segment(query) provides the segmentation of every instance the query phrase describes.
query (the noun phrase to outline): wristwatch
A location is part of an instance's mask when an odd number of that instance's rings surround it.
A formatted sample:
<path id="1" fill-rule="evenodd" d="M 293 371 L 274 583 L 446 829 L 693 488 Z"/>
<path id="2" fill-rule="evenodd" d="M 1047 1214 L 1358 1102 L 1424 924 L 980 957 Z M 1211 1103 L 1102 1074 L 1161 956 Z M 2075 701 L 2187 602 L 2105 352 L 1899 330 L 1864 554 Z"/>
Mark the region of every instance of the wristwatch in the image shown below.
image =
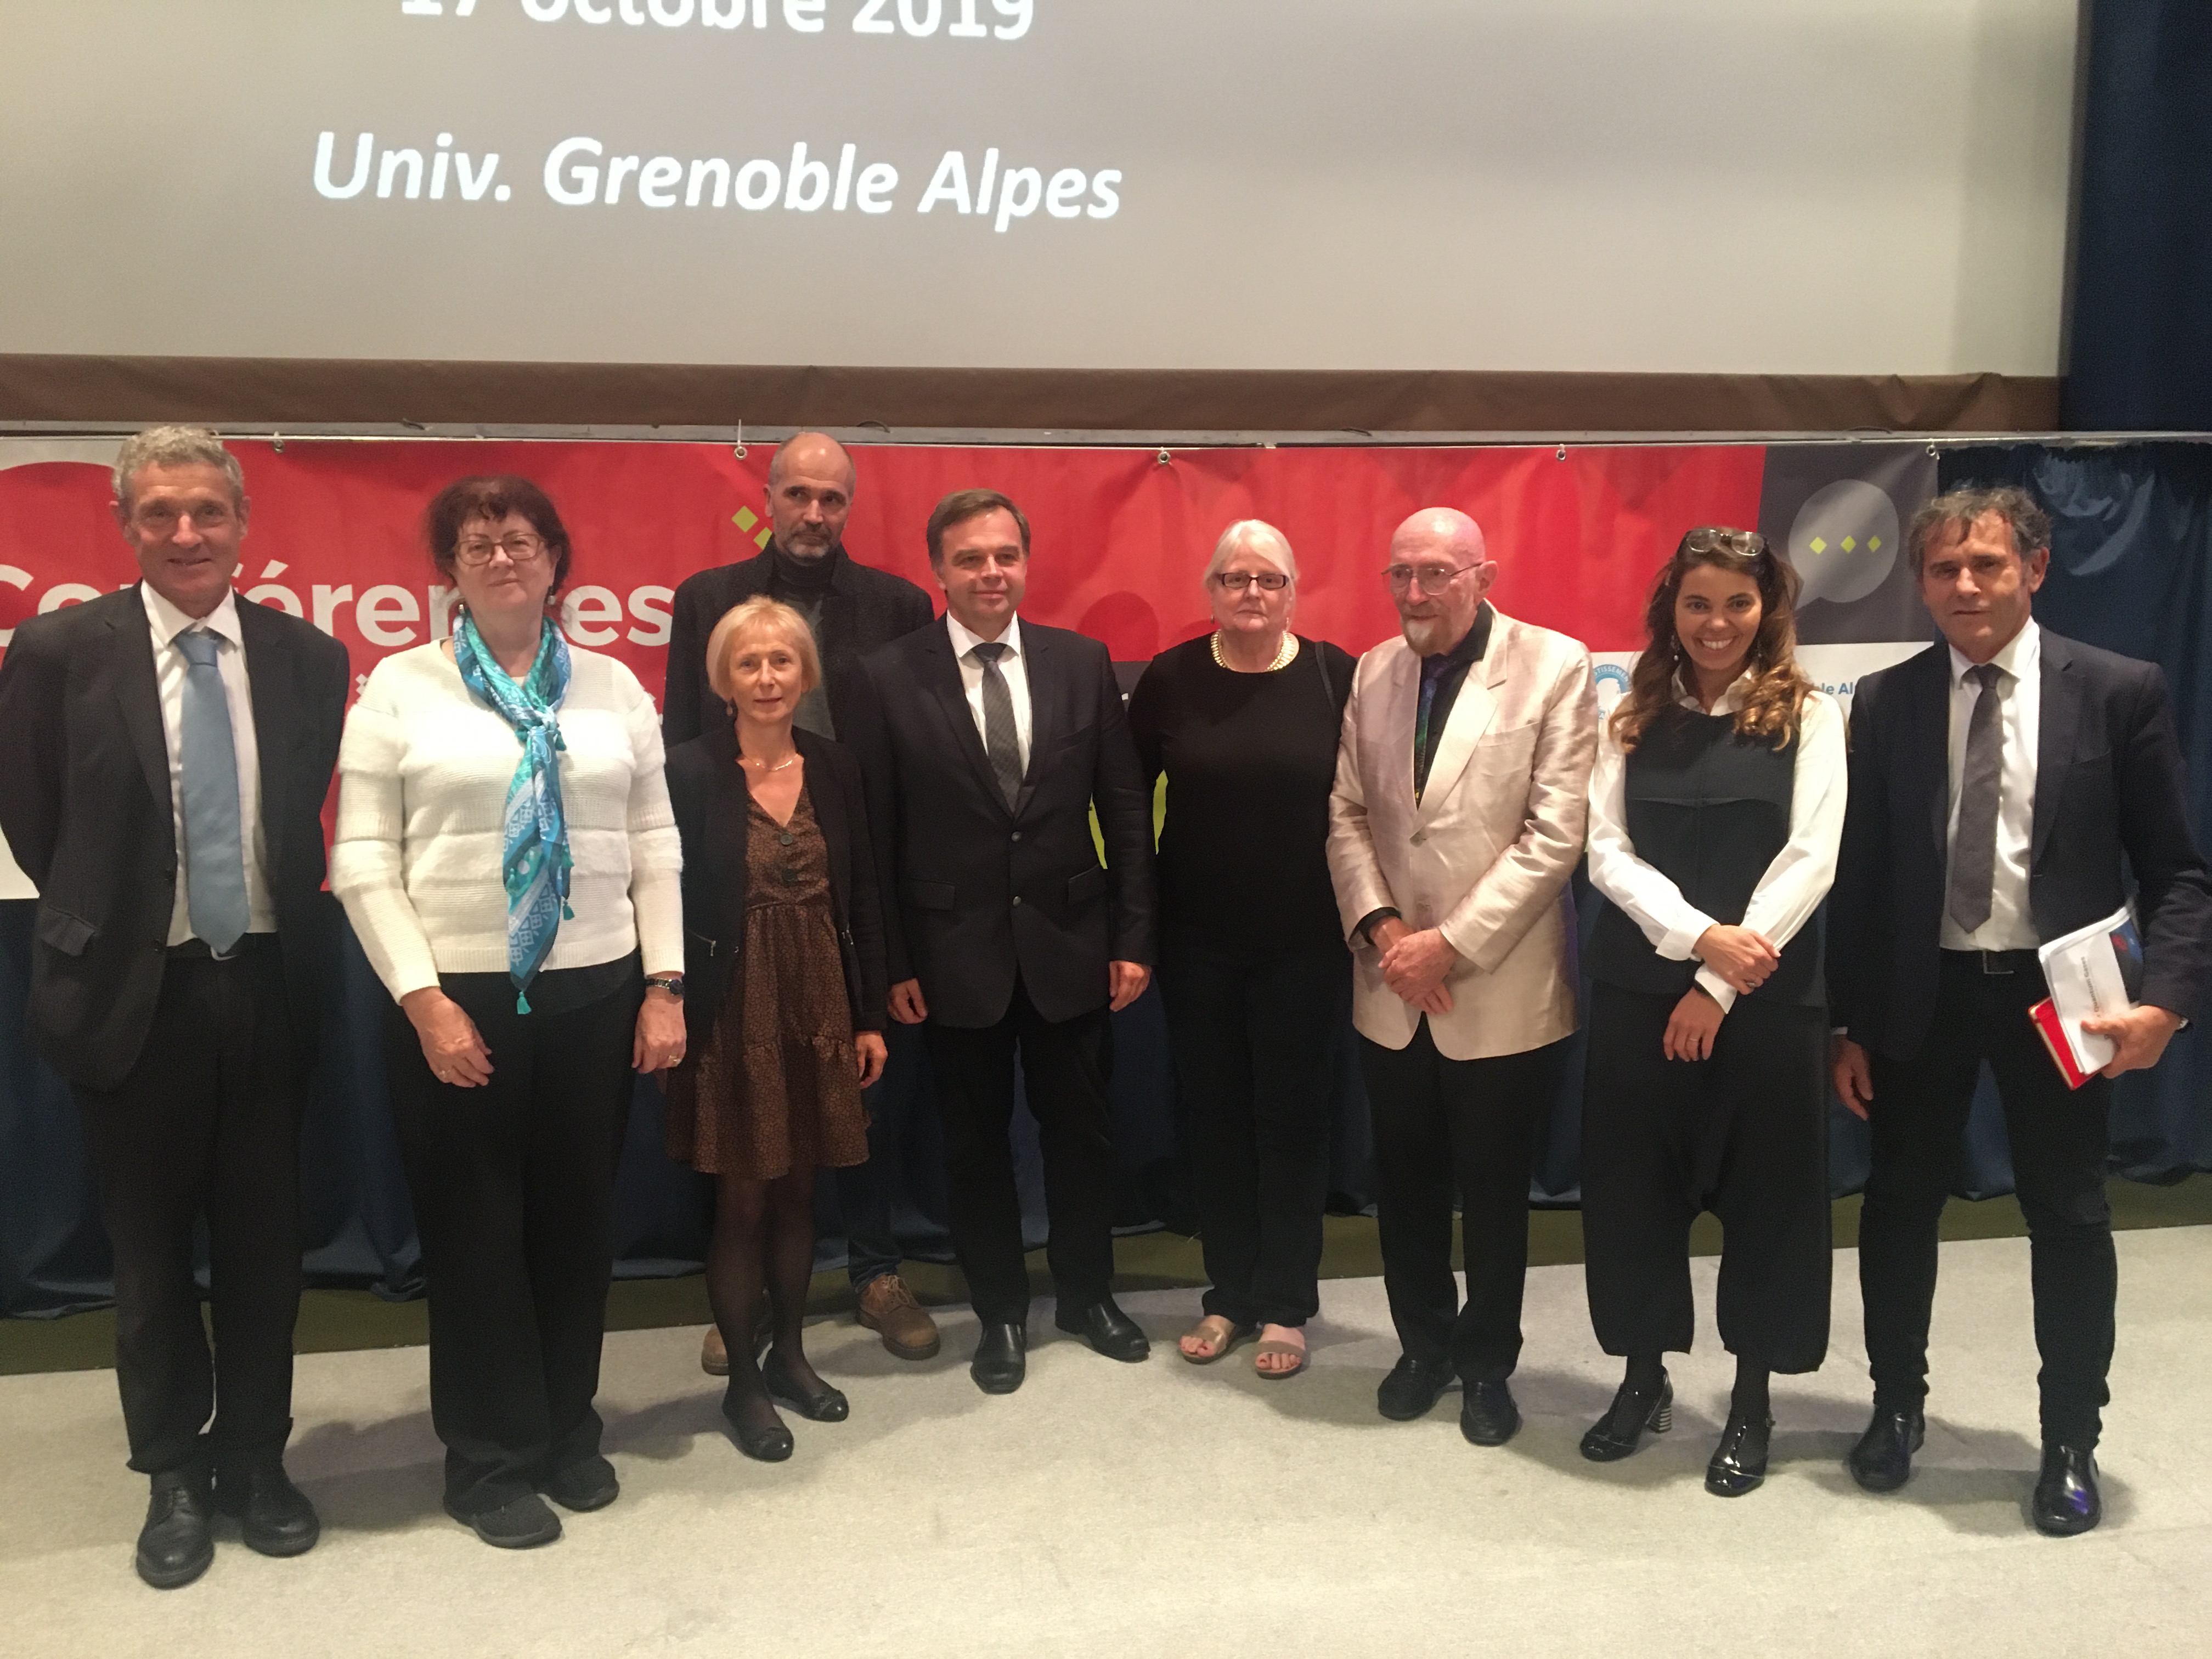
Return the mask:
<path id="1" fill-rule="evenodd" d="M 663 974 L 647 976 L 643 982 L 647 989 L 660 988 L 676 1000 L 681 1001 L 684 994 L 684 979 L 682 974 Z"/>

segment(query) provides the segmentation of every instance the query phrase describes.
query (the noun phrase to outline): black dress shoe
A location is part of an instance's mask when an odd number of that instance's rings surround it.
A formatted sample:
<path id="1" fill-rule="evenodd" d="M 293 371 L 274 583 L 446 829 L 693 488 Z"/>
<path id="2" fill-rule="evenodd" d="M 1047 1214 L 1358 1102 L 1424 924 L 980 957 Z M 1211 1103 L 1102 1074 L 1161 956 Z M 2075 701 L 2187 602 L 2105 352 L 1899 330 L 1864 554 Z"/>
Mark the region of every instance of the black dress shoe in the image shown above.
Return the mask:
<path id="1" fill-rule="evenodd" d="M 1644 1432 L 1666 1433 L 1672 1424 L 1672 1383 L 1662 1369 L 1659 1388 L 1656 1395 L 1632 1388 L 1624 1380 L 1606 1414 L 1584 1434 L 1580 1443 L 1581 1455 L 1593 1462 L 1616 1462 L 1632 1455 L 1639 1448 Z"/>
<path id="2" fill-rule="evenodd" d="M 1877 1405 L 1869 1426 L 1848 1455 L 1847 1465 L 1855 1482 L 1869 1492 L 1885 1492 L 1901 1487 L 1911 1476 L 1912 1455 L 1924 1444 L 1924 1419 L 1921 1411 L 1895 1411 Z"/>
<path id="3" fill-rule="evenodd" d="M 605 1457 L 595 1454 L 574 1461 L 547 1474 L 539 1484 L 540 1492 L 562 1507 L 574 1512 L 593 1511 L 611 1504 L 619 1495 L 619 1482 L 613 1467 Z"/>
<path id="4" fill-rule="evenodd" d="M 1454 1368 L 1449 1359 L 1423 1360 L 1404 1354 L 1377 1388 L 1377 1409 L 1382 1416 L 1392 1420 L 1410 1421 L 1425 1415 L 1455 1378 Z"/>
<path id="5" fill-rule="evenodd" d="M 199 1577 L 212 1562 L 211 1507 L 204 1480 L 184 1473 L 172 1472 L 153 1475 L 148 1514 L 137 1543 L 136 1568 L 144 1583 L 161 1589 L 178 1588 Z"/>
<path id="6" fill-rule="evenodd" d="M 215 1483 L 214 1505 L 222 1513 L 241 1520 L 244 1541 L 258 1553 L 274 1557 L 294 1557 L 312 1549 L 319 1538 L 319 1520 L 311 1503 L 289 1479 L 279 1459 L 270 1458 L 246 1466 L 218 1468 Z"/>
<path id="7" fill-rule="evenodd" d="M 972 1379 L 985 1394 L 1007 1395 L 1020 1388 L 1025 1375 L 1026 1331 L 1023 1324 L 991 1321 L 983 1324 L 970 1369 Z"/>
<path id="8" fill-rule="evenodd" d="M 747 1410 L 744 1397 L 733 1387 L 726 1393 L 721 1410 L 741 1453 L 757 1461 L 775 1462 L 788 1460 L 795 1447 L 790 1431 L 775 1413 L 772 1401 L 766 1401 L 768 1411 Z"/>
<path id="9" fill-rule="evenodd" d="M 819 1422 L 842 1422 L 849 1418 L 849 1402 L 844 1393 L 823 1382 L 811 1390 L 803 1389 L 772 1356 L 759 1370 L 771 1398 L 779 1404 L 787 1406 L 808 1419 Z"/>
<path id="10" fill-rule="evenodd" d="M 1772 1418 L 1763 1413 L 1756 1418 L 1732 1409 L 1705 1474 L 1705 1490 L 1717 1496 L 1731 1498 L 1744 1495 L 1762 1484 L 1767 1468 Z"/>
<path id="11" fill-rule="evenodd" d="M 2095 1528 L 2101 1518 L 2101 1500 L 2093 1450 L 2051 1443 L 2045 1444 L 2040 1473 L 2032 1498 L 2031 1514 L 2036 1529 L 2053 1536 L 2075 1536 Z"/>
<path id="12" fill-rule="evenodd" d="M 1460 1421 L 1462 1436 L 1472 1443 L 1482 1446 L 1498 1446 L 1509 1441 L 1521 1426 L 1521 1417 L 1507 1382 L 1502 1379 L 1472 1382 L 1465 1385 Z"/>
<path id="13" fill-rule="evenodd" d="M 1139 1327 L 1117 1307 L 1110 1296 L 1073 1312 L 1063 1307 L 1055 1311 L 1055 1325 L 1060 1331 L 1084 1336 L 1097 1352 L 1113 1359 L 1132 1363 L 1144 1360 L 1149 1354 L 1149 1340 Z"/>
<path id="14" fill-rule="evenodd" d="M 562 1534 L 561 1521 L 536 1493 L 531 1492 L 494 1508 L 465 1514 L 447 1504 L 447 1514 L 472 1529 L 483 1542 L 495 1547 L 515 1549 L 535 1547 L 557 1540 Z"/>

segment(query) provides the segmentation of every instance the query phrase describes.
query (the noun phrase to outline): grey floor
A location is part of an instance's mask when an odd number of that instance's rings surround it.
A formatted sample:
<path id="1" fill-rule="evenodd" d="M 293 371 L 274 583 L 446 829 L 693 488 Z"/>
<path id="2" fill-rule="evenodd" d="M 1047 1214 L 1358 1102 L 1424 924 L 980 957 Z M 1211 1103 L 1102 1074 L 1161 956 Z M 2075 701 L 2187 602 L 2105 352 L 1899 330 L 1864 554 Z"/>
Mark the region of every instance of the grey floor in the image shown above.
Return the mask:
<path id="1" fill-rule="evenodd" d="M 1705 1495 L 1699 1476 L 1724 1413 L 1729 1362 L 1710 1334 L 1677 1365 L 1676 1428 L 1626 1464 L 1594 1467 L 1574 1447 L 1615 1379 L 1589 1341 L 1578 1267 L 1532 1273 L 1519 1394 L 1528 1423 L 1508 1449 L 1478 1451 L 1460 1439 L 1453 1397 L 1412 1425 L 1379 1419 L 1371 1392 L 1395 1352 L 1379 1282 L 1328 1283 L 1310 1373 L 1280 1385 L 1253 1377 L 1247 1349 L 1210 1370 L 1185 1365 L 1168 1347 L 1197 1302 L 1183 1291 L 1124 1298 L 1160 1344 L 1144 1366 L 1116 1365 L 1054 1334 L 1040 1305 L 1029 1384 L 1015 1397 L 986 1400 L 964 1375 L 973 1322 L 950 1310 L 942 1358 L 903 1366 L 848 1322 L 823 1322 L 810 1337 L 820 1368 L 852 1395 L 850 1422 L 796 1425 L 798 1455 L 780 1467 L 744 1461 L 719 1431 L 715 1390 L 696 1370 L 696 1328 L 611 1336 L 603 1399 L 623 1498 L 533 1553 L 493 1552 L 443 1517 L 421 1348 L 311 1356 L 300 1362 L 291 1468 L 325 1517 L 322 1546 L 289 1563 L 253 1556 L 224 1522 L 216 1566 L 196 1586 L 163 1595 L 141 1587 L 128 1565 L 144 1489 L 126 1472 L 111 1374 L 85 1371 L 0 1379 L 0 1434 L 9 1501 L 0 1511 L 0 1652 L 14 1656 L 640 1655 L 854 1656 L 1598 1654 L 2212 1653 L 2212 1457 L 2203 1431 L 2203 1380 L 2212 1365 L 2212 1228 L 2122 1234 L 2121 1338 L 2106 1440 L 2106 1525 L 2084 1540 L 2044 1540 L 2023 1519 L 2037 1455 L 2026 1244 L 2006 1239 L 1945 1246 L 1929 1444 L 1910 1486 L 1886 1499 L 1856 1492 L 1838 1462 L 1866 1414 L 1854 1255 L 1836 1256 L 1834 1346 L 1821 1373 L 1778 1383 L 1774 1472 L 1764 1489 L 1735 1503 Z M 1709 1307 L 1713 1263 L 1698 1262 L 1699 1294 Z"/>

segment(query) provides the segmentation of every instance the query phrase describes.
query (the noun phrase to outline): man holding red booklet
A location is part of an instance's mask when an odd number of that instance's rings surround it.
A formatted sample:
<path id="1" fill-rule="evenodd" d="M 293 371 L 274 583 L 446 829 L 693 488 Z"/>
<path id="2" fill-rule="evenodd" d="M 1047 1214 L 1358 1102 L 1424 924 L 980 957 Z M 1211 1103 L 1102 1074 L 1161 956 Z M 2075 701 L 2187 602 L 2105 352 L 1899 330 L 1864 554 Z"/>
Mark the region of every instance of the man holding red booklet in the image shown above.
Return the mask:
<path id="1" fill-rule="evenodd" d="M 2159 669 L 2041 630 L 2030 605 L 2049 566 L 2050 520 L 2024 490 L 1956 489 L 1929 503 L 1913 521 L 1906 547 L 1925 602 L 1947 641 L 1859 683 L 1850 720 L 1850 803 L 1828 912 L 1835 1084 L 1845 1104 L 1871 1124 L 1873 1159 L 1861 1217 L 1861 1275 L 1875 1414 L 1847 1462 L 1860 1486 L 1881 1492 L 1903 1486 L 1921 1443 L 1939 1219 L 1954 1177 L 1980 1063 L 1990 1063 L 2004 1107 L 2018 1197 L 2030 1231 L 2044 1454 L 2031 1507 L 2036 1527 L 2059 1536 L 2087 1532 L 2102 1516 L 2094 1458 L 2113 1343 L 2117 1264 L 2104 1188 L 2112 1077 L 2154 1064 L 2212 984 L 2212 880 L 2189 829 L 2171 700 Z M 2145 975 L 2136 1006 L 2082 1028 L 2114 1043 L 2112 1061 L 2076 1091 L 2056 1066 L 2028 1013 L 2048 994 L 2037 947 L 2112 915 L 2128 901 L 2122 860 L 2133 876 Z"/>

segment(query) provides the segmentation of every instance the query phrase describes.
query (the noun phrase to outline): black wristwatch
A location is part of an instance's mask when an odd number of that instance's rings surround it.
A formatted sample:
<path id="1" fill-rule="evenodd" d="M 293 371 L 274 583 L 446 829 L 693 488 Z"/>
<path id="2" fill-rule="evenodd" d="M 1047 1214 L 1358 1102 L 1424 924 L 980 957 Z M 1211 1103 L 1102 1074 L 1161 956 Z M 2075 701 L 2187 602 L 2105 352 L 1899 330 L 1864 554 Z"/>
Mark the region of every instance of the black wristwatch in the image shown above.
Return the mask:
<path id="1" fill-rule="evenodd" d="M 663 974 L 647 976 L 643 982 L 647 989 L 660 988 L 676 1000 L 681 1001 L 684 994 L 684 979 L 682 974 Z"/>

